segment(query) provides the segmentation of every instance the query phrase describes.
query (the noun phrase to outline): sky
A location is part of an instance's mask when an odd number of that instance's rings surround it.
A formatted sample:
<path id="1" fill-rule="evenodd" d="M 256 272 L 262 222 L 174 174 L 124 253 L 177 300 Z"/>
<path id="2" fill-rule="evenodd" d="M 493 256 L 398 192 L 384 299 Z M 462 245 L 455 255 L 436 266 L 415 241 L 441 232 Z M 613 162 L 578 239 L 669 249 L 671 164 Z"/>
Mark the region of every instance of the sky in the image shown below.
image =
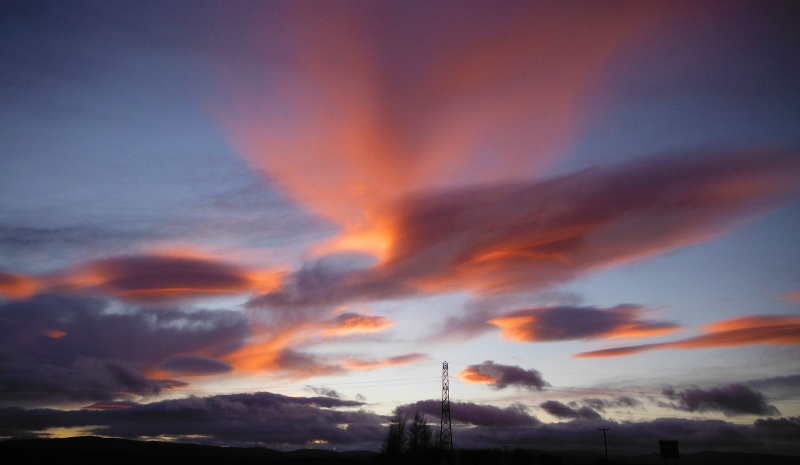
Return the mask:
<path id="1" fill-rule="evenodd" d="M 51 2 L 3 0 L 0 11 L 0 438 L 91 435 L 243 446 L 379 450 L 391 411 L 421 412 L 439 429 L 443 362 L 448 361 L 454 446 L 600 450 L 599 427 L 609 427 L 609 451 L 622 454 L 655 452 L 658 439 L 678 440 L 682 451 L 719 450 L 800 454 L 800 13 L 792 2 L 745 2 L 231 1 Z"/>

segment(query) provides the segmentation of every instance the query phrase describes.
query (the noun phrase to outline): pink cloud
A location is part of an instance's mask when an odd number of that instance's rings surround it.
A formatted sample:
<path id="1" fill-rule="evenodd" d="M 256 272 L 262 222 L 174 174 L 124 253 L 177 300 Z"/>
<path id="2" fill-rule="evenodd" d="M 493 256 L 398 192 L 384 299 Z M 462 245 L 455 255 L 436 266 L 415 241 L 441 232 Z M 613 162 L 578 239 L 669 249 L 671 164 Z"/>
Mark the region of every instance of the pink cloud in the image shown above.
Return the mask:
<path id="1" fill-rule="evenodd" d="M 639 345 L 605 349 L 577 354 L 576 357 L 588 358 L 595 357 L 608 357 L 628 355 L 654 350 L 732 347 L 757 344 L 782 345 L 800 345 L 800 317 L 780 315 L 761 315 L 735 318 L 712 323 L 700 328 L 704 334 L 693 337 L 670 342 Z"/>

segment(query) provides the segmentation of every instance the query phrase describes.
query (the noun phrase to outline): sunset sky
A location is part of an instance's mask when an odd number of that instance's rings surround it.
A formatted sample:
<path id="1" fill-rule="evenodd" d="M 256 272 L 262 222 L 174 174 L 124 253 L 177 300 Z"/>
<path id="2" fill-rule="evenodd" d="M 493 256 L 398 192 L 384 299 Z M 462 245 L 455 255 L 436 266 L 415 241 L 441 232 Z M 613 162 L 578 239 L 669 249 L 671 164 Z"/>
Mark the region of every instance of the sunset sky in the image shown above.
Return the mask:
<path id="1" fill-rule="evenodd" d="M 682 449 L 800 453 L 800 10 L 792 2 L 232 1 L 2 1 L 0 15 L 0 438 L 92 435 L 276 448 L 379 449 L 391 410 L 422 411 L 438 429 L 442 362 L 449 361 L 455 448 L 515 446 L 542 449 L 601 448 L 599 427 L 611 427 L 608 447 L 621 453 L 655 453 L 658 439 L 678 439 Z"/>

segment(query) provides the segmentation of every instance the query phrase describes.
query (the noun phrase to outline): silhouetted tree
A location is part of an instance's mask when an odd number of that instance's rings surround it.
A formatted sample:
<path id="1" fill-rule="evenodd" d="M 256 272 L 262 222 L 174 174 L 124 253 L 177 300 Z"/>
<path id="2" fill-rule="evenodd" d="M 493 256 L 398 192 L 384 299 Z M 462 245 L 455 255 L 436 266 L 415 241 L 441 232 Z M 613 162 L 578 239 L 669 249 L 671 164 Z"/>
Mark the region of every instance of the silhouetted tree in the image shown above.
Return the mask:
<path id="1" fill-rule="evenodd" d="M 424 414 L 421 415 L 418 410 L 408 431 L 408 450 L 413 452 L 424 451 L 432 446 L 432 431 L 430 427 L 427 423 L 427 419 Z"/>
<path id="2" fill-rule="evenodd" d="M 389 430 L 384 442 L 381 447 L 381 453 L 392 456 L 400 455 L 405 449 L 407 437 L 406 438 L 407 422 L 406 416 L 399 407 L 393 411 L 393 415 L 390 419 Z"/>

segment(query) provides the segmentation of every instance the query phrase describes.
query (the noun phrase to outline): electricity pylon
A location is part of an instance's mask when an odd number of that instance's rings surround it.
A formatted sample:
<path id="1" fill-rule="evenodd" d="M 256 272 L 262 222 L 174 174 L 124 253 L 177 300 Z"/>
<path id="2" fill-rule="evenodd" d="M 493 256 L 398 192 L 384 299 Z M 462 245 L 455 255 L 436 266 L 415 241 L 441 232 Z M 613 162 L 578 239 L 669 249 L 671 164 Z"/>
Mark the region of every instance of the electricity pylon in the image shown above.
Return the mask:
<path id="1" fill-rule="evenodd" d="M 441 422 L 439 443 L 442 448 L 451 452 L 452 454 L 453 448 L 450 408 L 449 391 L 449 383 L 448 364 L 445 360 L 443 364 L 442 373 L 442 401 Z"/>

